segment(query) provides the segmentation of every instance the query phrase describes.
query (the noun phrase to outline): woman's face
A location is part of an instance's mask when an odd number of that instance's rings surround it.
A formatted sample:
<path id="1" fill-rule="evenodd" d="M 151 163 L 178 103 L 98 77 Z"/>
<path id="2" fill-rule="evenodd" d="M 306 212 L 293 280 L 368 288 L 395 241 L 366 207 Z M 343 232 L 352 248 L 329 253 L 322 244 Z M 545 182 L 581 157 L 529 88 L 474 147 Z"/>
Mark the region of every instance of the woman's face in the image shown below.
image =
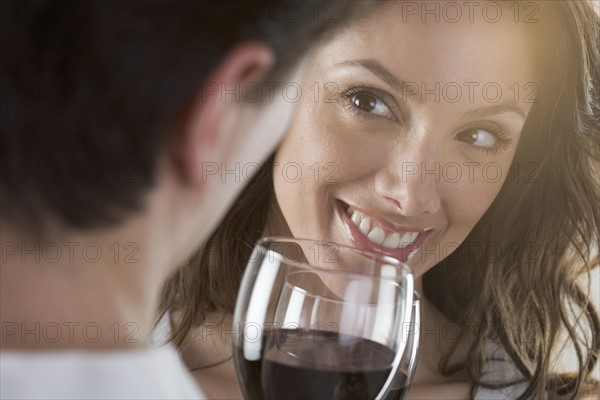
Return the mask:
<path id="1" fill-rule="evenodd" d="M 510 167 L 526 118 L 536 94 L 533 60 L 524 27 L 508 16 L 495 23 L 475 11 L 471 21 L 466 9 L 458 22 L 435 21 L 435 15 L 414 15 L 407 15 L 401 2 L 393 2 L 380 8 L 368 18 L 339 34 L 319 50 L 310 63 L 297 110 L 289 131 L 276 156 L 273 180 L 277 201 L 290 231 L 293 236 L 331 241 L 376 251 L 407 262 L 418 277 L 451 253 L 466 237 L 491 204 L 506 179 L 511 179 Z"/>

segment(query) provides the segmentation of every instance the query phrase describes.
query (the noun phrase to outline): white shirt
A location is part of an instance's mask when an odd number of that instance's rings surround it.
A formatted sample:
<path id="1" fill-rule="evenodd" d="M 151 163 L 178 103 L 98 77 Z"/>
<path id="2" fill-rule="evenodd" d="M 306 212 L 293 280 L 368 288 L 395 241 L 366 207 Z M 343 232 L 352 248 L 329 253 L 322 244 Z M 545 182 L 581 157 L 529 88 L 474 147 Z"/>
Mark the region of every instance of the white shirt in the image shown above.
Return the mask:
<path id="1" fill-rule="evenodd" d="M 80 350 L 42 351 L 24 351 L 4 350 L 0 352 L 0 398 L 5 399 L 164 399 L 204 399 L 202 393 L 180 359 L 178 354 L 172 344 L 135 350 L 93 351 Z"/>
<path id="2" fill-rule="evenodd" d="M 484 347 L 487 359 L 482 368 L 482 380 L 493 384 L 506 382 L 523 380 L 523 376 L 514 365 L 504 350 L 498 345 L 490 340 L 486 340 Z M 516 399 L 528 388 L 528 382 L 524 381 L 499 389 L 494 389 L 478 386 L 475 391 L 474 400 L 511 400 Z M 546 392 L 544 399 L 548 397 Z"/>

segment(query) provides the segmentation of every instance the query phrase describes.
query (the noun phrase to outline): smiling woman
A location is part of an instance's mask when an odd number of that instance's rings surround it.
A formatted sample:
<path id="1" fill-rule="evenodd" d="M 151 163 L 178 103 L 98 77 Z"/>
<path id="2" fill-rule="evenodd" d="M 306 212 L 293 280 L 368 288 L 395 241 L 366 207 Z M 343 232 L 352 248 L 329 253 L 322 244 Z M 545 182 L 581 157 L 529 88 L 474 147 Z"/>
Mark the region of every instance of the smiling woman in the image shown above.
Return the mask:
<path id="1" fill-rule="evenodd" d="M 528 2 L 500 2 L 505 18 L 463 12 L 464 19 L 452 20 L 410 14 L 405 2 L 384 2 L 373 14 L 346 28 L 318 50 L 306 66 L 306 82 L 287 135 L 271 160 L 256 175 L 209 243 L 165 289 L 164 310 L 170 310 L 177 323 L 172 338 L 186 349 L 195 349 L 193 330 L 213 316 L 231 314 L 244 265 L 256 240 L 265 235 L 287 235 L 332 241 L 374 251 L 405 261 L 414 270 L 418 290 L 424 294 L 421 333 L 421 357 L 410 396 L 414 398 L 511 398 L 576 397 L 598 387 L 590 377 L 600 351 L 600 326 L 597 313 L 577 279 L 596 266 L 600 219 L 598 175 L 599 144 L 599 20 L 586 2 Z M 553 361 L 563 346 L 572 346 L 579 362 L 576 371 L 557 371 Z M 514 9 L 528 10 L 535 4 L 535 23 L 523 23 Z M 569 340 L 558 340 L 564 332 Z"/>
<path id="2" fill-rule="evenodd" d="M 506 88 L 516 82 L 534 82 L 538 80 L 530 41 L 524 40 L 527 30 L 511 23 L 493 24 L 481 21 L 470 24 L 425 24 L 418 20 L 394 25 L 395 16 L 401 11 L 401 4 L 383 8 L 379 15 L 347 30 L 319 51 L 309 69 L 307 81 L 323 87 L 333 81 L 340 92 L 329 102 L 315 102 L 310 97 L 302 99 L 287 136 L 275 156 L 274 187 L 278 204 L 291 233 L 297 237 L 316 237 L 375 250 L 409 262 L 416 274 L 421 275 L 443 258 L 432 247 L 461 243 L 493 201 L 506 178 L 490 180 L 483 169 L 492 162 L 501 171 L 508 171 L 531 103 L 515 102 L 510 94 L 500 103 L 491 103 L 485 96 L 473 95 L 446 102 L 441 88 L 457 82 L 485 83 L 492 82 Z M 334 182 L 315 181 L 313 176 L 305 175 L 297 182 L 285 178 L 284 169 L 289 162 L 297 163 L 304 172 L 312 166 L 333 162 L 338 169 Z M 455 179 L 447 179 L 449 164 L 456 169 Z M 509 47 L 503 45 L 507 40 L 515 44 Z M 475 28 L 479 35 L 469 38 Z M 402 41 L 389 40 L 401 36 Z"/>

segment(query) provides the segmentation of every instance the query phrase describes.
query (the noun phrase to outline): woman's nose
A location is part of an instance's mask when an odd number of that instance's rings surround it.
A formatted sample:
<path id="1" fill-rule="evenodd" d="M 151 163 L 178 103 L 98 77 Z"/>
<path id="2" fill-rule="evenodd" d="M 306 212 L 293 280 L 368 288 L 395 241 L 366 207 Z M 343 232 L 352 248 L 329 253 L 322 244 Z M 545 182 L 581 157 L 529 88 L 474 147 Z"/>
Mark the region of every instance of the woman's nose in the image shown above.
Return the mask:
<path id="1" fill-rule="evenodd" d="M 404 216 L 417 216 L 421 214 L 433 214 L 439 210 L 441 202 L 438 190 L 440 175 L 437 170 L 440 165 L 437 161 L 401 161 L 388 165 L 376 174 L 375 189 L 378 195 L 384 198 L 386 202 Z"/>

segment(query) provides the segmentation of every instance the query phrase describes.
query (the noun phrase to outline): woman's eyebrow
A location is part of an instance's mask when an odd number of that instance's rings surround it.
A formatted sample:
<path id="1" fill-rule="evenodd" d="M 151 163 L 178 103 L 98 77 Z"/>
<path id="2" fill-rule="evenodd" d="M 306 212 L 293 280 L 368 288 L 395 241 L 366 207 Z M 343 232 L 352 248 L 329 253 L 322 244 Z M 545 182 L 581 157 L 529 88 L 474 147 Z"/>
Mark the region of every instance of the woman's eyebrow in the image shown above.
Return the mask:
<path id="1" fill-rule="evenodd" d="M 484 118 L 504 113 L 512 112 L 517 114 L 526 120 L 527 114 L 519 107 L 518 107 L 514 101 L 505 101 L 500 103 L 485 107 L 476 108 L 469 111 L 465 114 L 466 117 L 471 118 Z"/>
<path id="2" fill-rule="evenodd" d="M 347 66 L 360 67 L 369 71 L 397 92 L 403 94 L 403 99 L 409 99 L 414 100 L 419 99 L 418 85 L 413 82 L 403 80 L 397 77 L 381 64 L 378 60 L 372 59 L 357 59 L 337 63 L 336 66 Z M 483 107 L 471 110 L 466 113 L 466 117 L 473 118 L 483 118 L 495 115 L 509 112 L 513 112 L 525 119 L 527 116 L 526 112 L 514 102 L 510 101 L 506 101 L 501 103 L 492 105 L 488 107 Z"/>
<path id="3" fill-rule="evenodd" d="M 361 67 L 366 69 L 383 81 L 397 92 L 402 93 L 406 92 L 406 88 L 405 81 L 398 78 L 382 65 L 379 61 L 372 59 L 358 59 L 356 60 L 351 60 L 338 63 L 335 66 L 348 66 Z"/>

